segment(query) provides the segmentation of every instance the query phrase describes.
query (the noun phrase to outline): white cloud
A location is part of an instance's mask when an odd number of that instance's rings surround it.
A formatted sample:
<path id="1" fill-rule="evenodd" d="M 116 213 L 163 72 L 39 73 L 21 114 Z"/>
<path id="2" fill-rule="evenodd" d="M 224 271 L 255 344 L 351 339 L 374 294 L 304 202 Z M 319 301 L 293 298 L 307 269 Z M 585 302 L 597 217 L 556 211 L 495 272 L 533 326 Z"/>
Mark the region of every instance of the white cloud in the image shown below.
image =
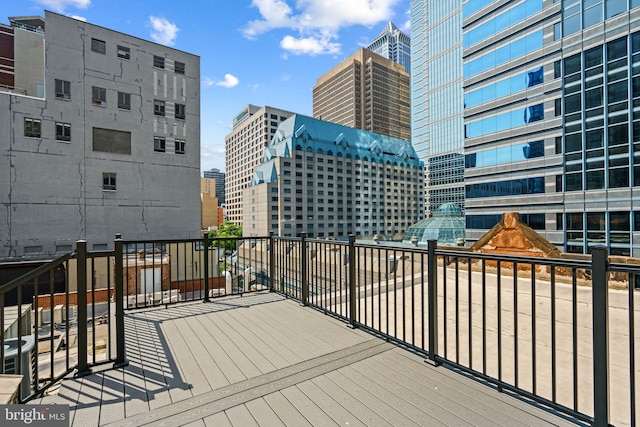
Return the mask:
<path id="1" fill-rule="evenodd" d="M 227 73 L 223 81 L 219 81 L 215 83 L 217 86 L 221 86 L 227 88 L 232 88 L 238 85 L 239 81 L 237 77 L 236 77 L 231 74 Z"/>
<path id="2" fill-rule="evenodd" d="M 150 16 L 149 18 L 149 22 L 152 28 L 150 36 L 157 43 L 169 46 L 173 46 L 178 33 L 179 29 L 174 23 L 172 23 L 165 18 Z"/>
<path id="3" fill-rule="evenodd" d="M 255 83 L 257 84 L 247 85 L 252 92 L 256 93 L 259 87 L 259 84 Z"/>
<path id="4" fill-rule="evenodd" d="M 340 52 L 340 44 L 331 42 L 329 38 L 316 38 L 312 37 L 296 38 L 292 36 L 285 36 L 279 44 L 282 48 L 295 55 L 306 55 L 315 56 L 321 54 L 336 54 Z"/>
<path id="5" fill-rule="evenodd" d="M 86 18 L 81 16 L 75 15 L 71 15 L 68 17 L 81 21 L 86 22 L 87 20 Z"/>
<path id="6" fill-rule="evenodd" d="M 83 9 L 87 8 L 90 4 L 92 0 L 35 0 L 39 3 L 46 7 L 58 12 L 63 12 L 66 7 L 72 7 L 76 8 Z"/>
<path id="7" fill-rule="evenodd" d="M 202 80 L 202 83 L 205 87 L 218 86 L 224 87 L 229 89 L 234 87 L 239 84 L 239 79 L 231 74 L 227 73 L 224 78 L 224 80 L 218 81 L 205 76 Z"/>
<path id="8" fill-rule="evenodd" d="M 390 20 L 393 14 L 393 7 L 401 0 L 297 0 L 293 6 L 288 4 L 293 0 L 252 0 L 252 6 L 258 9 L 262 18 L 248 22 L 243 29 L 243 33 L 246 38 L 255 39 L 259 35 L 275 29 L 286 29 L 298 32 L 297 36 L 287 35 L 282 39 L 280 44 L 283 49 L 296 55 L 303 55 L 335 54 L 340 52 L 340 44 L 335 42 L 340 29 L 354 25 L 363 25 L 369 27 L 378 23 Z"/>

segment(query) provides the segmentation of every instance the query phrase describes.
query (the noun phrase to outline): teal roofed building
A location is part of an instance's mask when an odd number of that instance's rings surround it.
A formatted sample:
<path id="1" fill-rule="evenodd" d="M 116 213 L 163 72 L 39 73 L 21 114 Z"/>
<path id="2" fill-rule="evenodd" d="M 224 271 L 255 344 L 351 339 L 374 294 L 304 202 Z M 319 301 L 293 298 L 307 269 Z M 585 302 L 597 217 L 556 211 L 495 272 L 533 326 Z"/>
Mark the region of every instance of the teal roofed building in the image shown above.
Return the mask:
<path id="1" fill-rule="evenodd" d="M 371 239 L 375 235 L 386 240 L 400 240 L 410 226 L 424 218 L 424 166 L 409 141 L 336 124 L 297 114 L 280 124 L 270 144 L 264 149 L 263 163 L 255 168 L 249 187 L 243 192 L 243 229 L 246 236 L 265 235 L 272 231 L 280 236 L 299 236 L 303 231 L 311 238 L 345 238 L 352 233 L 363 239 Z"/>

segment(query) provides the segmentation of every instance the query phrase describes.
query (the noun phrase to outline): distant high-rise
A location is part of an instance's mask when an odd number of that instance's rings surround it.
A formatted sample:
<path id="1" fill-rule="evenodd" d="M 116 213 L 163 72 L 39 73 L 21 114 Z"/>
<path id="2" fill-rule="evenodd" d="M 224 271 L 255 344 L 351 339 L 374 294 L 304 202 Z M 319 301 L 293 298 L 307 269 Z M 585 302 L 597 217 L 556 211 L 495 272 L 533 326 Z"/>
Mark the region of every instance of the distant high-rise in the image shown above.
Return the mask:
<path id="1" fill-rule="evenodd" d="M 379 36 L 370 44 L 365 48 L 395 62 L 403 66 L 409 74 L 411 71 L 411 40 L 409 36 L 404 33 L 391 22 L 389 22 Z"/>
<path id="2" fill-rule="evenodd" d="M 226 167 L 225 192 L 226 219 L 239 225 L 243 223 L 242 198 L 242 192 L 249 184 L 254 168 L 261 163 L 265 148 L 270 142 L 274 135 L 279 124 L 295 113 L 267 106 L 261 107 L 249 105 L 233 117 L 233 130 L 225 138 L 226 151 L 225 160 Z"/>
<path id="3" fill-rule="evenodd" d="M 210 178 L 215 180 L 215 196 L 218 200 L 218 203 L 221 205 L 225 204 L 225 173 L 216 168 L 212 168 L 211 170 L 205 171 L 203 173 L 203 178 Z"/>
<path id="4" fill-rule="evenodd" d="M 464 146 L 463 119 L 464 115 L 463 94 L 462 9 L 462 0 L 435 1 L 431 0 L 412 1 L 411 15 L 413 48 L 412 58 L 411 94 L 412 118 L 412 142 L 426 169 L 425 206 L 428 216 L 444 204 L 452 203 L 464 210 Z"/>
<path id="5" fill-rule="evenodd" d="M 410 80 L 409 75 L 402 66 L 367 49 L 360 49 L 318 79 L 313 89 L 313 114 L 314 118 L 402 139 L 409 140 L 411 135 L 410 88 Z"/>

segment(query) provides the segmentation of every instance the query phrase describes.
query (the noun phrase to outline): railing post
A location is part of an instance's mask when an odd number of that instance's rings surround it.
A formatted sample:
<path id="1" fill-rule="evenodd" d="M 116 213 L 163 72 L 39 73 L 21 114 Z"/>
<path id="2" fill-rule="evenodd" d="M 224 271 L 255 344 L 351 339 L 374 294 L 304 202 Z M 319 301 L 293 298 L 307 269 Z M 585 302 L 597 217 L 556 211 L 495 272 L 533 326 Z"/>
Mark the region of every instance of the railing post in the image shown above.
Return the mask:
<path id="1" fill-rule="evenodd" d="M 77 254 L 77 293 L 78 315 L 78 326 L 77 330 L 78 336 L 77 370 L 74 376 L 81 377 L 90 374 L 91 370 L 88 365 L 87 355 L 88 347 L 88 327 L 87 304 L 87 243 L 84 239 L 76 242 Z"/>
<path id="2" fill-rule="evenodd" d="M 306 237 L 306 232 L 301 232 L 301 249 L 300 253 L 301 261 L 301 276 L 302 296 L 301 305 L 306 306 L 308 303 L 309 291 L 309 287 L 307 275 L 307 264 Z"/>
<path id="3" fill-rule="evenodd" d="M 428 358 L 425 362 L 437 366 L 441 363 L 437 359 L 438 338 L 437 287 L 437 260 L 435 252 L 437 245 L 437 241 L 431 238 L 428 242 L 428 257 L 427 261 L 428 269 L 428 317 L 429 349 Z"/>
<path id="4" fill-rule="evenodd" d="M 356 306 L 357 302 L 356 295 L 356 268 L 355 235 L 351 234 L 349 237 L 348 253 L 349 273 L 348 277 L 349 283 L 349 327 L 356 328 Z"/>
<path id="5" fill-rule="evenodd" d="M 275 285 L 275 276 L 276 272 L 275 271 L 275 251 L 274 232 L 270 230 L 269 235 L 269 257 L 270 279 L 270 292 L 276 292 Z"/>
<path id="6" fill-rule="evenodd" d="M 609 426 L 609 368 L 608 305 L 608 257 L 607 248 L 603 246 L 592 247 L 592 296 L 593 318 L 593 371 L 594 417 L 593 426 Z"/>
<path id="7" fill-rule="evenodd" d="M 122 236 L 119 232 L 115 237 L 114 243 L 115 269 L 115 317 L 116 339 L 116 360 L 113 366 L 115 368 L 121 368 L 129 364 L 125 357 L 125 339 L 124 316 L 124 286 L 123 249 L 123 245 Z"/>
<path id="8" fill-rule="evenodd" d="M 209 236 L 208 232 L 205 232 L 203 237 L 204 253 L 203 267 L 204 271 L 204 288 L 205 294 L 203 302 L 210 302 L 209 293 L 209 247 L 210 243 Z"/>

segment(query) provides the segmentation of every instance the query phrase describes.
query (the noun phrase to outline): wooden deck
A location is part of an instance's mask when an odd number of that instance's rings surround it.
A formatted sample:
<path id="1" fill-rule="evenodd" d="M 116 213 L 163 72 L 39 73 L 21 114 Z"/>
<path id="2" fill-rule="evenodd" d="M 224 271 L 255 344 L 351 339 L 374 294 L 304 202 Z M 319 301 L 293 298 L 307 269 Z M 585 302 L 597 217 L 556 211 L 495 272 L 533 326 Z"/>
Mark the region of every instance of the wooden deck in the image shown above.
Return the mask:
<path id="1" fill-rule="evenodd" d="M 344 323 L 273 293 L 217 299 L 207 304 L 197 302 L 125 313 L 128 367 L 116 370 L 105 368 L 83 378 L 64 379 L 58 393 L 32 402 L 71 404 L 71 426 L 117 425 L 190 426 L 331 426 L 399 426 L 403 425 L 454 426 L 513 426 L 576 425 L 571 421 L 443 367 L 432 367 L 421 357 L 360 330 L 349 329 Z"/>

